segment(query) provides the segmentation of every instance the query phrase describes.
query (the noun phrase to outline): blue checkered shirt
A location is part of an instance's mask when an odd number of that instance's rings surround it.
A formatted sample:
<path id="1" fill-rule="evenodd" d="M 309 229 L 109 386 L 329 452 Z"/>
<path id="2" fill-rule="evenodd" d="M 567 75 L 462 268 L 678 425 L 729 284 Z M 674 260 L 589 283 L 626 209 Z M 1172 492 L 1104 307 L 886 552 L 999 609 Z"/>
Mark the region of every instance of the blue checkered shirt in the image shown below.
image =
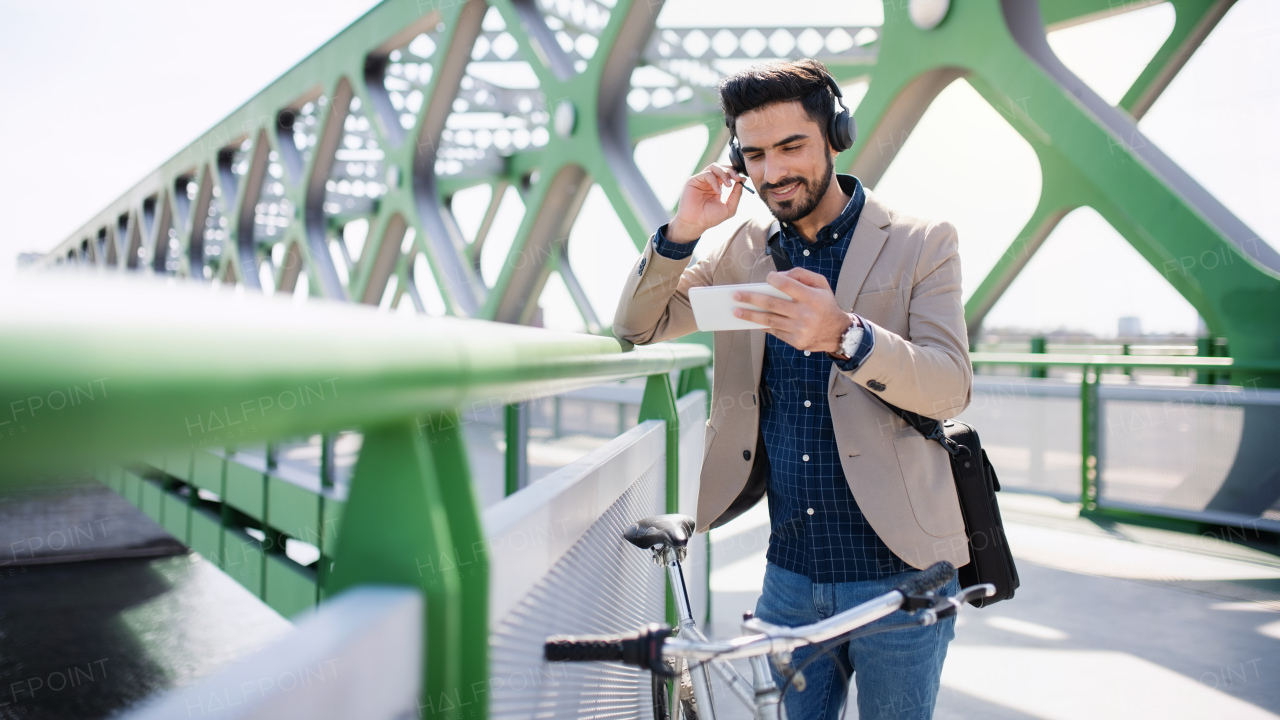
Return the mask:
<path id="1" fill-rule="evenodd" d="M 847 362 L 835 361 L 824 353 L 801 352 L 775 337 L 767 334 L 762 377 L 761 427 L 769 463 L 768 499 L 772 530 L 766 559 L 785 569 L 806 576 L 818 584 L 870 580 L 911 569 L 891 552 L 863 516 L 848 486 L 840 460 L 826 392 L 833 361 L 844 370 L 855 370 L 874 348 L 874 333 L 866 325 L 861 346 Z M 838 175 L 838 182 L 851 199 L 835 221 L 819 230 L 813 244 L 805 241 L 788 222 L 780 224 L 781 244 L 794 265 L 823 275 L 833 289 L 866 198 L 860 182 L 852 176 Z M 666 240 L 663 227 L 654 235 L 655 251 L 669 258 L 682 259 L 691 253 L 695 243 L 679 244 Z"/>

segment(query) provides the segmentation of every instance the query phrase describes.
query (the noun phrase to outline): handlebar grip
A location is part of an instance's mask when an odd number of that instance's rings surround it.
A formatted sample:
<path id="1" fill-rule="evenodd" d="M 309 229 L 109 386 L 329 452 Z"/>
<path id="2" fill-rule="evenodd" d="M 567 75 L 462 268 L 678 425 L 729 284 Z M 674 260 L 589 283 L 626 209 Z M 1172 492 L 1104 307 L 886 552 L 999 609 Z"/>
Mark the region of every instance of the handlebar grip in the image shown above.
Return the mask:
<path id="1" fill-rule="evenodd" d="M 910 578 L 895 589 L 905 596 L 921 595 L 936 591 L 946 585 L 956 574 L 956 569 L 950 562 L 940 561 Z"/>
<path id="2" fill-rule="evenodd" d="M 634 642 L 637 638 L 633 636 L 559 636 L 548 638 L 544 646 L 544 654 L 547 661 L 620 661 L 624 659 L 624 643 L 628 640 Z"/>
<path id="3" fill-rule="evenodd" d="M 607 636 L 554 636 L 547 639 L 544 645 L 544 657 L 549 661 L 618 661 L 664 675 L 670 675 L 671 671 L 663 661 L 662 651 L 664 640 L 673 634 L 669 626 L 653 623 L 633 634 Z"/>

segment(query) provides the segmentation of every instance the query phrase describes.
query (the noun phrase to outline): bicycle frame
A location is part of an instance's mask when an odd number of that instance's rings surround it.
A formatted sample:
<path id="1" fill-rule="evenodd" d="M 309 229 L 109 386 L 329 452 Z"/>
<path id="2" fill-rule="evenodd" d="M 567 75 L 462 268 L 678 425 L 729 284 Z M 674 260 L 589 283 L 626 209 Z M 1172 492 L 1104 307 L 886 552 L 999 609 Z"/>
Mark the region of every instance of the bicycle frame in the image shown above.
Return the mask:
<path id="1" fill-rule="evenodd" d="M 757 654 L 750 657 L 753 679 L 749 688 L 745 678 L 724 658 L 696 658 L 688 655 L 690 676 L 698 706 L 699 719 L 715 720 L 716 714 L 709 667 L 719 675 L 733 693 L 747 706 L 753 708 L 756 720 L 787 720 L 785 710 L 780 703 L 780 694 L 765 656 Z M 666 567 L 679 619 L 677 633 L 679 638 L 706 645 L 710 642 L 697 626 L 693 616 L 681 565 L 682 553 L 673 548 L 654 547 L 655 560 Z M 672 718 L 677 717 L 674 705 L 678 704 L 677 693 L 672 693 Z"/>

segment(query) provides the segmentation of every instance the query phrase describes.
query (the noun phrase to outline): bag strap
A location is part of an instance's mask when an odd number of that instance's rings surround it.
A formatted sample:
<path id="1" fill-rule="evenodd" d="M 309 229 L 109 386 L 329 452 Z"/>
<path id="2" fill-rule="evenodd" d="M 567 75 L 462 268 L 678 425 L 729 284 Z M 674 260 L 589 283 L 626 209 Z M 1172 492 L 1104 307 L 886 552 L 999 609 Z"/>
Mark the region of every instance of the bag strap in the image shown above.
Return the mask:
<path id="1" fill-rule="evenodd" d="M 878 395 L 872 395 L 892 412 L 914 428 L 927 439 L 936 441 L 943 446 L 951 456 L 956 457 L 968 452 L 968 448 L 961 446 L 945 434 L 942 422 L 898 407 L 886 401 Z M 781 233 L 774 232 L 768 239 L 768 248 L 778 272 L 784 272 L 794 267 L 787 252 L 782 247 L 780 239 Z"/>
<path id="2" fill-rule="evenodd" d="M 782 248 L 780 238 L 781 232 L 774 232 L 768 237 L 767 242 L 769 252 L 773 258 L 775 266 L 778 272 L 786 272 L 794 267 L 787 252 Z M 768 229 L 772 231 L 772 226 Z"/>
<path id="3" fill-rule="evenodd" d="M 970 452 L 968 448 L 957 443 L 952 439 L 946 436 L 942 422 L 898 407 L 889 403 L 876 394 L 875 397 L 895 414 L 914 428 L 927 439 L 937 441 L 953 457 L 967 456 Z"/>

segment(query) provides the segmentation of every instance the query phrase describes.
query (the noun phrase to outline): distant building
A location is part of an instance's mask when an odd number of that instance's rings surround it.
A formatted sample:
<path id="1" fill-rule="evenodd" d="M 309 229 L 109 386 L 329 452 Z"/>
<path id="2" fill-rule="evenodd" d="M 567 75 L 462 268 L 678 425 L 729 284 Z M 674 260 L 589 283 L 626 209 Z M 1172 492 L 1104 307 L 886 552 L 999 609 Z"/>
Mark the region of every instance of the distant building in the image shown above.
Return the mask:
<path id="1" fill-rule="evenodd" d="M 1118 324 L 1118 337 L 1138 337 L 1142 335 L 1141 321 L 1139 317 L 1133 316 L 1119 317 Z"/>
<path id="2" fill-rule="evenodd" d="M 25 252 L 18 254 L 16 264 L 18 269 L 22 269 L 38 265 L 44 257 L 44 253 Z"/>

